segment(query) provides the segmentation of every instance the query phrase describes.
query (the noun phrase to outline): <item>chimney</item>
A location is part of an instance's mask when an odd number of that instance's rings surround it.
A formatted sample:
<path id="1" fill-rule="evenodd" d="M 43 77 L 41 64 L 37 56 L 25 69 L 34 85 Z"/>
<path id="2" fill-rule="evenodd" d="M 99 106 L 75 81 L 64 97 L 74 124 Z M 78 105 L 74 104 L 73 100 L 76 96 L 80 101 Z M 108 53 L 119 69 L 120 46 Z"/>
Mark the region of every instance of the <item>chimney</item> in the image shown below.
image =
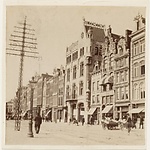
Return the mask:
<path id="1" fill-rule="evenodd" d="M 132 31 L 130 30 L 126 30 L 125 33 L 126 46 L 127 48 L 131 48 L 130 47 L 131 38 L 129 36 L 131 35 Z"/>

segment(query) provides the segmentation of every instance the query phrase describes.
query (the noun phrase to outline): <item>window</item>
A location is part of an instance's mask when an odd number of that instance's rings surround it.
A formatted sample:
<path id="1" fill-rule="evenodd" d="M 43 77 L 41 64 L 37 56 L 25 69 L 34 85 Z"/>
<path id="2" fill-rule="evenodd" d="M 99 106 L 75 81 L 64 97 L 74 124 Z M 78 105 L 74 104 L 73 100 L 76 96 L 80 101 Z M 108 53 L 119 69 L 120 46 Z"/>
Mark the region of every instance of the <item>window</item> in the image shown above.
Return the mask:
<path id="1" fill-rule="evenodd" d="M 142 65 L 141 68 L 141 75 L 145 74 L 145 65 Z"/>
<path id="2" fill-rule="evenodd" d="M 77 69 L 75 65 L 73 68 L 73 79 L 77 79 L 76 78 Z"/>
<path id="3" fill-rule="evenodd" d="M 128 87 L 126 85 L 125 90 L 126 97 L 124 98 L 128 99 L 129 98 L 128 95 L 129 95 L 128 91 Z"/>
<path id="4" fill-rule="evenodd" d="M 144 52 L 145 50 L 145 44 L 144 40 L 141 40 L 140 43 L 140 53 Z"/>
<path id="5" fill-rule="evenodd" d="M 120 67 L 124 67 L 125 63 L 125 59 L 123 57 L 120 61 Z"/>
<path id="6" fill-rule="evenodd" d="M 128 81 L 128 70 L 125 70 L 125 76 L 124 77 L 125 81 Z"/>
<path id="7" fill-rule="evenodd" d="M 136 42 L 133 46 L 134 51 L 133 49 L 133 55 L 137 55 L 139 52 L 139 44 L 137 43 Z"/>
<path id="8" fill-rule="evenodd" d="M 99 81 L 97 81 L 97 90 L 99 90 Z"/>
<path id="9" fill-rule="evenodd" d="M 113 103 L 113 95 L 111 95 L 110 98 L 110 103 Z"/>
<path id="10" fill-rule="evenodd" d="M 119 92 L 119 88 L 116 88 L 116 99 L 119 100 L 120 99 L 119 95 L 120 93 Z"/>
<path id="11" fill-rule="evenodd" d="M 66 61 L 68 65 L 71 61 L 71 56 L 72 55 L 68 56 L 66 60 Z"/>
<path id="12" fill-rule="evenodd" d="M 83 81 L 81 81 L 79 85 L 79 95 L 83 95 Z"/>
<path id="13" fill-rule="evenodd" d="M 95 103 L 95 96 L 92 96 L 92 103 Z"/>
<path id="14" fill-rule="evenodd" d="M 140 91 L 140 97 L 141 99 L 145 98 L 145 88 L 143 83 L 140 83 L 140 87 L 139 85 Z"/>
<path id="15" fill-rule="evenodd" d="M 83 46 L 80 50 L 80 56 L 83 56 L 84 54 L 84 48 Z"/>
<path id="16" fill-rule="evenodd" d="M 118 49 L 119 49 L 119 54 L 122 55 L 123 53 L 123 49 L 121 45 L 120 45 Z"/>
<path id="17" fill-rule="evenodd" d="M 121 71 L 120 76 L 120 82 L 123 82 L 124 80 L 124 73 L 125 72 Z"/>
<path id="18" fill-rule="evenodd" d="M 109 90 L 112 90 L 113 88 L 113 83 L 110 83 L 109 86 Z"/>
<path id="19" fill-rule="evenodd" d="M 110 97 L 108 95 L 106 98 L 106 103 L 110 103 Z"/>
<path id="20" fill-rule="evenodd" d="M 120 88 L 121 92 L 121 98 L 123 101 L 124 97 L 124 87 L 122 87 Z"/>
<path id="21" fill-rule="evenodd" d="M 134 77 L 137 77 L 138 75 L 138 63 L 135 63 L 134 66 L 134 71 L 133 69 L 134 73 Z"/>
<path id="22" fill-rule="evenodd" d="M 80 76 L 83 76 L 84 74 L 84 63 L 82 61 L 80 64 Z"/>
<path id="23" fill-rule="evenodd" d="M 74 55 L 72 56 L 73 58 L 72 59 L 73 61 L 77 59 L 78 57 L 78 51 L 72 54 Z"/>
<path id="24" fill-rule="evenodd" d="M 97 103 L 101 102 L 100 101 L 100 97 L 101 96 L 97 95 Z"/>
<path id="25" fill-rule="evenodd" d="M 76 87 L 75 82 L 72 87 L 72 98 L 75 99 L 76 97 Z"/>
<path id="26" fill-rule="evenodd" d="M 105 104 L 106 102 L 106 97 L 104 95 L 102 98 L 102 104 Z"/>
<path id="27" fill-rule="evenodd" d="M 103 86 L 103 91 L 106 91 L 107 85 L 105 83 Z"/>
<path id="28" fill-rule="evenodd" d="M 70 81 L 70 69 L 67 69 L 67 81 Z"/>
<path id="29" fill-rule="evenodd" d="M 69 89 L 69 85 L 67 85 L 66 90 L 66 98 L 69 99 L 70 97 Z"/>
<path id="30" fill-rule="evenodd" d="M 98 55 L 98 47 L 95 47 L 95 55 Z"/>
<path id="31" fill-rule="evenodd" d="M 95 82 L 93 82 L 93 91 L 95 91 Z"/>
<path id="32" fill-rule="evenodd" d="M 116 83 L 120 82 L 119 81 L 119 73 L 116 73 Z"/>

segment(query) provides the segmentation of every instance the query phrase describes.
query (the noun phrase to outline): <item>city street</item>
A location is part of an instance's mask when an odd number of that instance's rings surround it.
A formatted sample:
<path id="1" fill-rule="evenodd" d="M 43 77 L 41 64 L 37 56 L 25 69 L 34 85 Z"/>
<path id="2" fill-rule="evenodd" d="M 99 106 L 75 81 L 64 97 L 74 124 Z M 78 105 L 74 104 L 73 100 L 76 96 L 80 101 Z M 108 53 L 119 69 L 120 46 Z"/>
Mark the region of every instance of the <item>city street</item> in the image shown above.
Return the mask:
<path id="1" fill-rule="evenodd" d="M 21 124 L 21 131 L 15 131 L 14 128 L 14 121 L 10 120 L 6 122 L 6 145 L 129 145 L 137 145 L 135 146 L 141 145 L 141 146 L 145 144 L 145 138 L 144 129 L 132 129 L 130 134 L 129 136 L 126 129 L 122 130 L 124 131 L 118 130 L 103 130 L 100 125 L 96 125 L 92 126 L 88 125 L 82 126 L 81 125 L 77 126 L 73 124 L 63 123 L 59 123 L 43 122 L 41 128 L 39 135 L 35 133 L 34 128 L 33 129 L 34 134 L 34 138 L 32 138 L 28 137 L 28 121 L 22 121 Z"/>

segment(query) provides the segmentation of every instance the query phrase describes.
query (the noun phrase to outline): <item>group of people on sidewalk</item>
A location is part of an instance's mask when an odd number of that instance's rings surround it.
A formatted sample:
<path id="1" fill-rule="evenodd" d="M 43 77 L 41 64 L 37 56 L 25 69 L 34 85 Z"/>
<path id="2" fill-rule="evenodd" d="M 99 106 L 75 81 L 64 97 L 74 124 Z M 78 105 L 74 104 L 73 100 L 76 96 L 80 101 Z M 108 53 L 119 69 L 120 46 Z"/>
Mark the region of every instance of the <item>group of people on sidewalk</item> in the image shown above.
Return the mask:
<path id="1" fill-rule="evenodd" d="M 129 114 L 127 114 L 126 122 L 127 126 L 126 126 L 128 130 L 128 134 L 130 134 L 131 130 L 131 128 L 136 128 L 136 125 L 137 119 L 133 117 L 132 120 Z M 41 118 L 40 113 L 37 113 L 34 119 L 35 123 L 35 130 L 37 134 L 39 133 L 41 124 L 42 124 L 42 116 Z M 142 116 L 138 116 L 140 117 L 139 128 L 139 130 L 142 126 L 142 130 L 144 128 L 143 125 L 144 120 Z M 78 125 L 77 126 L 79 125 L 77 120 L 75 118 L 71 119 L 70 117 L 69 121 L 69 125 L 71 123 Z M 94 125 L 94 121 L 93 116 L 90 116 L 89 120 L 89 124 Z M 85 122 L 85 118 L 83 117 L 82 116 L 81 122 L 82 126 L 83 126 Z"/>
<path id="2" fill-rule="evenodd" d="M 128 134 L 130 134 L 131 130 L 131 128 L 136 128 L 136 124 L 137 120 L 134 116 L 132 120 L 129 114 L 127 114 L 127 121 L 126 119 L 127 123 Z M 144 119 L 140 114 L 139 118 L 140 116 L 139 129 L 141 129 L 141 126 L 143 130 L 144 126 Z"/>

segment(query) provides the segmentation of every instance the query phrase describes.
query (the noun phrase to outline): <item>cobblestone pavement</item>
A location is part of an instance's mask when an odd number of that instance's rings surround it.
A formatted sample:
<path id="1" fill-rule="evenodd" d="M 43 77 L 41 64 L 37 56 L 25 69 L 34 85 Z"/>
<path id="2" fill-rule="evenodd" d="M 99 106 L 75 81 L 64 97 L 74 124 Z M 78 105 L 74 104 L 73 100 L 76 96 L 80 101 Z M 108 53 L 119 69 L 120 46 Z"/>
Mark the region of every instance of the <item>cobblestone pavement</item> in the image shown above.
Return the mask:
<path id="1" fill-rule="evenodd" d="M 81 126 L 81 125 L 77 126 L 72 124 L 64 123 L 59 123 L 43 122 L 41 126 L 40 134 L 36 134 L 33 127 L 34 137 L 32 138 L 28 137 L 28 121 L 22 121 L 21 124 L 21 130 L 19 131 L 15 131 L 14 128 L 14 121 L 10 120 L 11 121 L 6 121 L 6 138 L 5 136 L 6 145 L 137 145 L 144 145 L 145 143 L 145 133 L 144 129 L 132 129 L 130 134 L 129 136 L 126 129 L 122 130 L 103 130 L 101 126 L 102 125 L 96 125 L 92 126 L 88 125 Z"/>

